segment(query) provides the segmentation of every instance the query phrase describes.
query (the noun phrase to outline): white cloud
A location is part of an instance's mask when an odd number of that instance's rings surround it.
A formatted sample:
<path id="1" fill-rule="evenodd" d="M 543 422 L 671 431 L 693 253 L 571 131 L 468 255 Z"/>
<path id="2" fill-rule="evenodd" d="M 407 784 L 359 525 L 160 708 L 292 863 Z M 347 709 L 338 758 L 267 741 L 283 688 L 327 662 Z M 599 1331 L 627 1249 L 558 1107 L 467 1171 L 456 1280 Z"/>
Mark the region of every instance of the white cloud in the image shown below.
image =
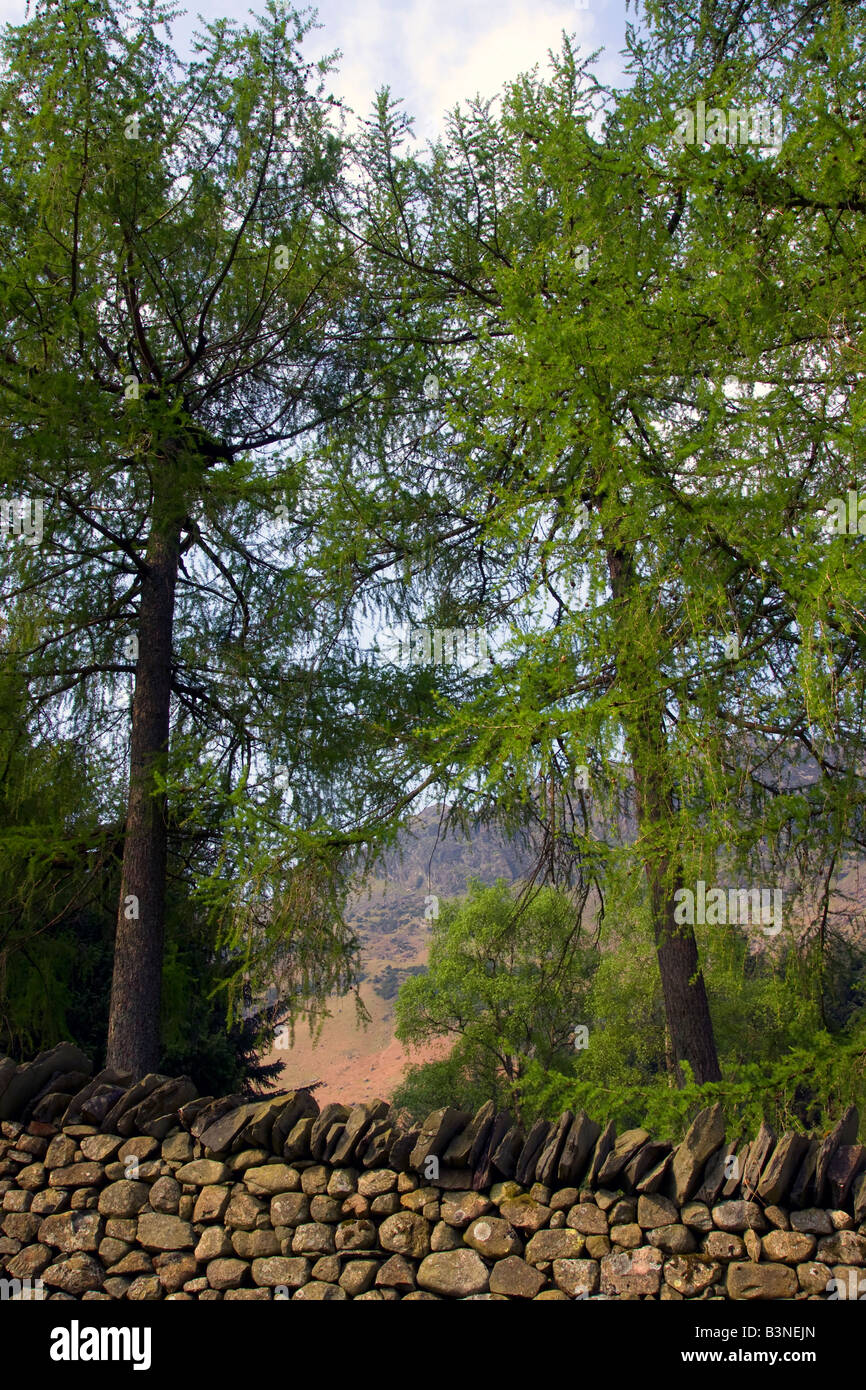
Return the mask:
<path id="1" fill-rule="evenodd" d="M 423 139 L 441 130 L 444 113 L 474 95 L 493 96 L 508 80 L 537 64 L 546 66 L 548 51 L 560 49 L 562 32 L 574 33 L 584 52 L 606 44 L 610 50 L 601 63 L 606 77 L 619 72 L 618 50 L 622 41 L 624 0 L 594 0 L 592 9 L 578 9 L 572 0 L 475 0 L 475 4 L 454 0 L 414 0 L 399 5 L 369 0 L 350 11 L 343 0 L 325 0 L 320 12 L 326 31 L 316 36 L 316 46 L 323 52 L 336 42 L 343 52 L 336 88 L 360 114 L 367 114 L 375 89 L 386 84 L 416 118 L 416 134 Z"/>
<path id="2" fill-rule="evenodd" d="M 304 49 L 312 58 L 340 48 L 343 57 L 329 86 L 362 116 L 368 114 L 376 89 L 387 84 L 416 120 L 416 133 L 422 141 L 441 131 L 445 111 L 476 95 L 493 96 L 508 80 L 537 64 L 546 67 L 548 50 L 559 51 L 562 31 L 575 34 L 583 52 L 606 47 L 597 67 L 602 80 L 619 80 L 625 23 L 625 0 L 559 0 L 420 0 L 320 0 L 318 18 L 323 27 L 309 36 Z M 224 14 L 243 22 L 251 9 L 263 11 L 264 5 L 253 0 L 192 0 L 188 14 L 171 26 L 179 50 L 186 50 L 199 13 L 210 19 Z M 0 22 L 23 23 L 26 0 L 0 0 Z"/>

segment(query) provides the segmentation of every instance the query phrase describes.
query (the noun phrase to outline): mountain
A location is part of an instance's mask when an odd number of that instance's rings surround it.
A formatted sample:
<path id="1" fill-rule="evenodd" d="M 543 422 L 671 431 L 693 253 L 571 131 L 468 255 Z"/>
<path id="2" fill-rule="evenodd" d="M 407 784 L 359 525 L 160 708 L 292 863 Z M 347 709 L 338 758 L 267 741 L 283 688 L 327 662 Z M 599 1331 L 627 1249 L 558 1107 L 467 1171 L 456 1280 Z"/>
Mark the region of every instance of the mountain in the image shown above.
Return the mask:
<path id="1" fill-rule="evenodd" d="M 512 884 L 529 872 L 536 861 L 531 845 L 522 846 L 485 826 L 475 826 L 470 834 L 442 833 L 440 807 L 431 807 L 414 819 L 364 889 L 348 901 L 346 916 L 360 940 L 362 966 L 359 993 L 371 1021 L 362 1026 L 353 994 L 328 1000 L 329 1015 L 315 1040 L 305 1025 L 299 1026 L 291 1051 L 271 1052 L 265 1060 L 284 1063 L 278 1083 L 282 1089 L 316 1080 L 323 1082 L 318 1099 L 358 1102 L 379 1097 L 388 1099 L 407 1065 L 447 1054 L 450 1044 L 444 1040 L 410 1053 L 394 1038 L 394 1002 L 401 983 L 426 966 L 436 899 L 462 895 L 473 877 L 489 884 L 500 878 Z M 827 903 L 827 928 L 837 939 L 866 950 L 866 862 L 852 859 L 839 866 L 836 886 Z M 794 899 L 793 919 L 801 933 L 801 944 L 818 929 L 822 911 L 820 882 L 807 907 Z M 766 949 L 769 941 L 758 924 L 747 928 L 753 952 Z M 792 763 L 787 770 L 791 786 L 801 779 L 803 770 Z M 633 820 L 623 811 L 621 829 L 628 839 L 633 832 Z"/>
<path id="2" fill-rule="evenodd" d="M 440 831 L 441 808 L 431 807 L 418 816 L 381 863 L 377 876 L 348 901 L 346 917 L 360 939 L 362 970 L 359 993 L 371 1019 L 365 1027 L 359 1023 L 353 995 L 328 1000 L 329 1017 L 314 1040 L 306 1026 L 299 1026 L 291 1051 L 272 1051 L 265 1060 L 285 1063 L 277 1084 L 283 1089 L 317 1079 L 324 1083 L 316 1093 L 318 1100 L 360 1101 L 390 1096 L 408 1061 L 417 1062 L 448 1053 L 447 1043 L 409 1052 L 394 1038 L 394 1002 L 398 988 L 409 975 L 425 969 L 436 900 L 462 895 L 473 877 L 490 884 L 500 877 L 512 884 L 533 866 L 532 849 L 522 848 L 488 827 L 477 826 L 469 837 Z"/>

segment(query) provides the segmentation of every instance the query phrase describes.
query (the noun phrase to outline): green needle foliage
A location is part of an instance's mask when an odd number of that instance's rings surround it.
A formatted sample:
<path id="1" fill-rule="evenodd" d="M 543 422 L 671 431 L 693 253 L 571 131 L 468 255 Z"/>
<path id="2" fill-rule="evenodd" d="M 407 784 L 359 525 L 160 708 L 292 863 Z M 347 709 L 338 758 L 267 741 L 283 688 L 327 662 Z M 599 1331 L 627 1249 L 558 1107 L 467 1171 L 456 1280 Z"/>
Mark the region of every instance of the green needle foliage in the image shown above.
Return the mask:
<path id="1" fill-rule="evenodd" d="M 88 758 L 74 740 L 42 740 L 29 722 L 26 685 L 12 662 L 0 666 L 0 977 L 0 1053 L 22 1060 L 71 1037 L 94 1059 L 104 1054 L 107 1036 L 115 918 L 123 842 L 123 799 L 92 750 Z M 191 1073 L 206 1092 L 223 1093 L 266 1082 L 280 1066 L 261 1064 L 258 1058 L 263 1023 L 278 1021 L 252 1015 L 226 1026 L 225 991 L 237 967 L 216 950 L 213 929 L 200 905 L 192 900 L 184 858 L 189 846 L 179 837 L 169 868 L 159 1070 L 168 1074 Z"/>
<path id="2" fill-rule="evenodd" d="M 304 19 L 274 0 L 254 25 L 205 24 L 194 61 L 182 64 L 161 36 L 170 13 L 151 3 L 136 20 L 104 0 L 42 0 L 28 24 L 4 31 L 0 80 L 0 483 L 5 493 L 45 500 L 45 539 L 4 545 L 1 556 L 3 668 L 21 693 L 39 778 L 56 758 L 88 787 L 79 825 L 122 825 L 107 1058 L 138 1073 L 157 1065 L 167 924 L 187 898 L 208 925 L 200 947 L 226 968 L 215 983 L 236 1016 L 244 974 L 257 992 L 279 977 L 289 1017 L 316 1013 L 357 975 L 357 945 L 340 916 L 344 896 L 412 809 L 439 798 L 455 821 L 543 832 L 533 881 L 570 889 L 573 949 L 589 919 L 602 931 L 625 891 L 657 964 L 660 995 L 634 1063 L 683 1086 L 722 1086 L 722 1066 L 747 1065 L 727 1034 L 730 998 L 718 952 L 723 926 L 685 921 L 677 907 L 698 882 L 783 893 L 784 910 L 771 935 L 750 923 L 773 980 L 788 980 L 810 1029 L 833 1029 L 852 1007 L 836 980 L 850 918 L 838 890 L 863 849 L 864 645 L 860 454 L 864 420 L 864 55 L 857 7 L 833 0 L 645 4 L 646 26 L 629 31 L 630 86 L 608 90 L 567 40 L 550 65 L 452 113 L 445 137 L 424 153 L 409 148 L 410 124 L 386 91 L 351 140 L 325 87 L 328 65 L 303 61 Z M 493 659 L 470 667 L 426 651 L 418 630 L 484 633 Z M 682 117 L 701 103 L 728 137 L 684 142 Z M 406 625 L 417 662 L 382 657 L 383 628 Z M 519 953 L 531 892 L 500 923 L 503 948 Z M 762 106 L 777 113 L 769 150 L 753 133 Z"/>
<path id="3" fill-rule="evenodd" d="M 160 991 L 169 883 L 176 866 L 232 967 L 224 982 L 236 1013 L 243 973 L 261 990 L 278 978 L 293 1016 L 351 982 L 355 945 L 339 914 L 346 883 L 387 834 L 394 803 L 381 687 L 348 664 L 340 643 L 351 580 L 305 568 L 309 539 L 323 524 L 321 474 L 299 448 L 348 407 L 367 331 L 358 297 L 356 249 L 320 210 L 324 189 L 340 190 L 342 147 L 337 109 L 324 86 L 329 63 L 309 64 L 300 52 L 308 23 L 277 2 L 252 26 L 220 20 L 203 27 L 193 61 L 182 64 L 162 37 L 170 11 L 149 3 L 138 13 L 102 0 L 44 1 L 26 24 L 4 31 L 0 85 L 0 307 L 0 480 L 5 496 L 36 498 L 44 508 L 44 539 L 3 547 L 3 609 L 16 642 L 4 650 L 26 687 L 39 746 L 71 739 L 93 778 L 122 789 L 124 825 L 108 1047 L 108 1062 L 139 1073 L 156 1068 L 159 1051 Z M 363 725 L 354 711 L 366 705 L 380 717 Z"/>
<path id="4" fill-rule="evenodd" d="M 675 916 L 680 891 L 701 880 L 784 892 L 784 941 L 814 963 L 820 1001 L 832 886 L 863 845 L 863 575 L 860 532 L 829 536 L 821 517 L 856 481 L 862 416 L 863 52 L 846 5 L 810 5 L 805 35 L 796 30 L 803 6 L 759 6 L 709 5 L 680 29 L 685 5 L 651 6 L 649 34 L 630 36 L 634 85 L 624 92 L 604 91 L 566 41 L 545 79 L 534 72 L 507 86 L 499 103 L 476 101 L 453 113 L 446 140 L 420 156 L 408 148 L 406 123 L 384 93 L 361 154 L 368 177 L 355 220 L 369 275 L 389 310 L 380 366 L 398 381 L 403 441 L 392 438 L 395 394 L 371 389 L 364 427 L 330 441 L 343 471 L 365 443 L 379 495 L 340 492 L 342 533 L 359 524 L 367 534 L 366 563 L 383 608 L 419 626 L 481 626 L 497 641 L 492 671 L 466 682 L 437 669 L 427 710 L 407 731 L 407 757 L 433 769 L 459 815 L 544 819 L 550 846 L 544 868 L 552 872 L 569 853 L 585 904 L 588 883 L 609 897 L 626 875 L 644 883 L 676 1076 L 719 1082 L 718 1051 L 694 928 Z M 702 100 L 727 109 L 779 106 L 785 136 L 777 150 L 751 140 L 689 145 L 677 141 L 677 110 Z M 426 372 L 440 382 L 435 410 L 423 392 Z"/>
<path id="5" fill-rule="evenodd" d="M 751 951 L 747 934 L 737 926 L 697 929 L 724 1078 L 722 1082 L 674 1086 L 668 1063 L 664 1008 L 649 922 L 638 896 L 624 888 L 610 907 L 605 950 L 592 943 L 575 944 L 571 895 L 544 888 L 529 902 L 516 935 L 508 930 L 515 906 L 514 893 L 500 884 L 490 889 L 473 884 L 466 898 L 444 904 L 432 937 L 428 972 L 402 985 L 397 1000 L 397 1035 L 411 1048 L 438 1046 L 442 1057 L 410 1065 L 394 1099 L 420 1118 L 444 1104 L 471 1109 L 491 1100 L 519 1116 L 525 1127 L 541 1116 L 553 1120 L 567 1108 L 614 1120 L 620 1129 L 643 1126 L 659 1137 L 677 1140 L 700 1108 L 722 1100 L 733 1136 L 751 1137 L 764 1117 L 778 1129 L 827 1131 L 850 1104 L 866 1102 L 866 951 L 835 943 L 833 981 L 826 992 L 832 1024 L 825 1028 L 795 949 L 776 959 Z"/>

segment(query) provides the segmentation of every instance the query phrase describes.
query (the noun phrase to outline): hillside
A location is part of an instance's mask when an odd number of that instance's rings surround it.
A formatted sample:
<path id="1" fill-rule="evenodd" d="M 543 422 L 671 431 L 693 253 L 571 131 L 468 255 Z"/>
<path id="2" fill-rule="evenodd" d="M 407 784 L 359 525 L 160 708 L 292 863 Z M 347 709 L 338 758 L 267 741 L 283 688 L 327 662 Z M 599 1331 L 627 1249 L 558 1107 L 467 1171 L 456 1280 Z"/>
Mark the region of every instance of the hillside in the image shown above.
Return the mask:
<path id="1" fill-rule="evenodd" d="M 533 866 L 532 849 L 508 842 L 502 834 L 480 826 L 469 836 L 441 834 L 438 808 L 431 808 L 417 818 L 363 892 L 350 900 L 347 917 L 361 941 L 362 973 L 359 992 L 371 1020 L 365 1025 L 359 1022 L 353 995 L 328 1000 L 329 1015 L 315 1041 L 305 1026 L 300 1026 L 291 1052 L 271 1052 L 265 1060 L 285 1063 L 278 1083 L 283 1088 L 317 1079 L 323 1082 L 319 1098 L 361 1101 L 389 1097 L 407 1065 L 447 1054 L 446 1040 L 410 1053 L 394 1038 L 394 1003 L 398 989 L 407 978 L 425 967 L 428 953 L 434 899 L 461 895 L 473 877 L 490 884 L 500 877 L 512 884 Z M 852 860 L 843 868 L 828 905 L 828 929 L 849 942 L 866 943 L 866 865 Z M 794 920 L 818 922 L 821 904 L 815 899 L 804 913 L 801 905 Z M 748 927 L 752 948 L 757 953 L 769 944 L 760 927 Z"/>
<path id="2" fill-rule="evenodd" d="M 394 1037 L 394 1002 L 400 983 L 426 965 L 431 926 L 432 897 L 446 898 L 466 892 L 467 881 L 475 877 L 489 883 L 500 877 L 512 883 L 531 865 L 531 854 L 482 826 L 469 838 L 440 834 L 438 809 L 432 808 L 421 814 L 382 863 L 380 875 L 350 901 L 347 917 L 361 941 L 362 975 L 359 992 L 371 1019 L 365 1027 L 359 1023 L 353 996 L 329 999 L 330 1015 L 315 1042 L 306 1027 L 300 1027 L 291 1052 L 272 1052 L 265 1060 L 285 1062 L 278 1084 L 282 1088 L 314 1079 L 324 1082 L 317 1098 L 362 1101 L 390 1095 L 408 1061 L 424 1061 L 448 1051 L 446 1043 L 409 1054 Z"/>

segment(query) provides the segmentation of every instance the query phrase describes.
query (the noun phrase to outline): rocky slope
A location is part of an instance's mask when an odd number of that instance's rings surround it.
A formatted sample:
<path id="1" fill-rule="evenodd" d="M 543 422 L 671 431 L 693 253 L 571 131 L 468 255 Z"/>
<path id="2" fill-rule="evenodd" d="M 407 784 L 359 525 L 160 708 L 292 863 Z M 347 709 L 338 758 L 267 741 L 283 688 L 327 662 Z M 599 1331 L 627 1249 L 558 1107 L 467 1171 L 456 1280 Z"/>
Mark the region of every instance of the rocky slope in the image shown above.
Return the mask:
<path id="1" fill-rule="evenodd" d="M 331 1017 L 325 1021 L 320 1035 L 314 1039 L 305 1027 L 299 1027 L 290 1053 L 273 1051 L 264 1060 L 284 1063 L 279 1085 L 289 1088 L 315 1078 L 324 1084 L 316 1094 L 326 1100 L 351 1097 L 360 1101 L 391 1095 L 408 1062 L 425 1061 L 446 1054 L 447 1044 L 439 1043 L 409 1052 L 394 1038 L 394 1000 L 398 987 L 408 976 L 426 965 L 435 899 L 462 895 L 472 877 L 489 884 L 500 877 L 512 884 L 531 866 L 531 854 L 483 827 L 466 839 L 439 834 L 439 812 L 433 807 L 415 820 L 411 833 L 400 838 L 399 850 L 388 854 L 376 879 L 350 901 L 347 917 L 362 943 L 362 973 L 359 992 L 371 1021 L 364 1027 L 358 1021 L 353 997 L 334 997 L 327 1002 Z"/>

